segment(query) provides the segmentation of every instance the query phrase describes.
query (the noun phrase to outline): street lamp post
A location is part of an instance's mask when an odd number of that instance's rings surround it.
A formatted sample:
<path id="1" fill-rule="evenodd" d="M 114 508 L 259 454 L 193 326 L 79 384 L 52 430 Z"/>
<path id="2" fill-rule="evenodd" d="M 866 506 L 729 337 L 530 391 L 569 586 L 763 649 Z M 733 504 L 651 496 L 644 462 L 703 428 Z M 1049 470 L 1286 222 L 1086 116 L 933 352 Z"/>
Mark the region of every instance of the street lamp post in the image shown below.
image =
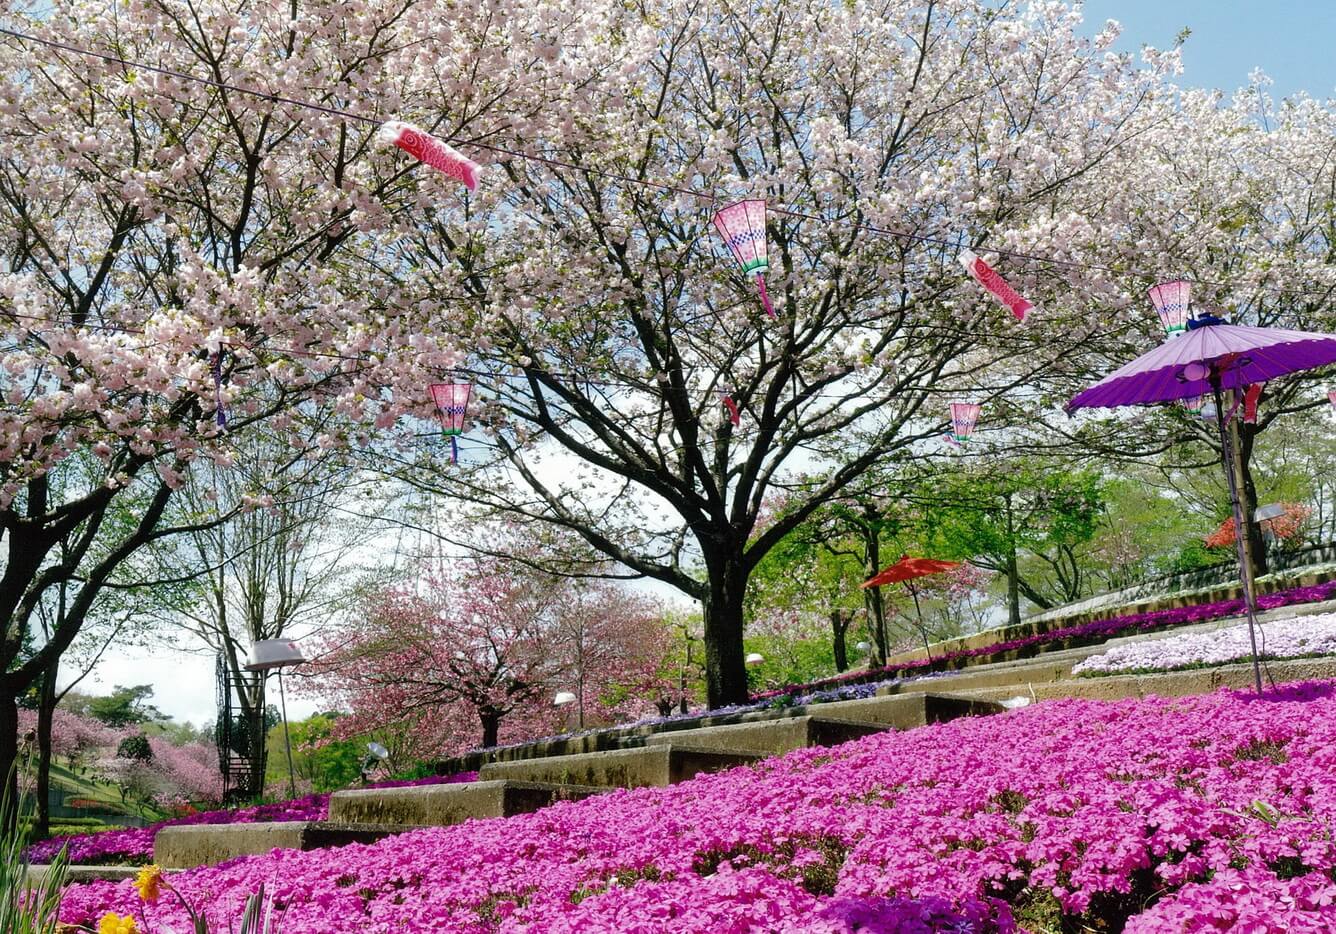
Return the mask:
<path id="1" fill-rule="evenodd" d="M 258 640 L 252 645 L 248 662 L 244 667 L 249 671 L 262 672 L 277 670 L 289 776 L 291 797 L 296 798 L 295 771 L 291 750 L 290 733 L 287 715 L 282 673 L 283 667 L 293 667 L 306 662 L 294 642 L 278 639 Z"/>

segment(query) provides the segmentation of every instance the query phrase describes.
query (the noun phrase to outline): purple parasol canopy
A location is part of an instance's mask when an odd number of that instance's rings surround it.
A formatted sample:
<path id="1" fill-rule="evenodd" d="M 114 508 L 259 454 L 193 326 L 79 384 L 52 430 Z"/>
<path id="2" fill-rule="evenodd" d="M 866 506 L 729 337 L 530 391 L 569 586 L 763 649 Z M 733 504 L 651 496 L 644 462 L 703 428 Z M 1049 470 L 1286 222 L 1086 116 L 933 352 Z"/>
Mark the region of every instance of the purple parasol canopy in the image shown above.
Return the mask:
<path id="1" fill-rule="evenodd" d="M 1213 392 L 1212 371 L 1217 371 L 1221 390 L 1239 389 L 1291 373 L 1336 363 L 1336 335 L 1220 323 L 1200 326 L 1166 342 L 1124 366 L 1068 401 L 1067 409 L 1151 404 L 1209 395 Z"/>

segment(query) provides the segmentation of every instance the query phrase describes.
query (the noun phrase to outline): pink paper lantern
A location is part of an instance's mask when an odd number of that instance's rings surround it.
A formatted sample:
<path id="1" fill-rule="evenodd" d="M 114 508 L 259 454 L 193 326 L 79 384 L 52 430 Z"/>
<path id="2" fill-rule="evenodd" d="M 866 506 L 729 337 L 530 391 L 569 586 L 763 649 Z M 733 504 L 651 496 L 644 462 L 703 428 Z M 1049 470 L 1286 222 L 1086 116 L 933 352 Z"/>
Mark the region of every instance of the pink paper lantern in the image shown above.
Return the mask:
<path id="1" fill-rule="evenodd" d="M 972 403 L 951 403 L 949 408 L 952 422 L 952 431 L 948 438 L 957 445 L 961 445 L 968 440 L 974 432 L 981 409 L 981 405 Z"/>
<path id="2" fill-rule="evenodd" d="M 768 269 L 766 229 L 766 202 L 762 199 L 750 199 L 737 202 L 722 209 L 714 215 L 713 221 L 724 242 L 744 272 L 755 276 L 763 306 L 771 319 L 776 317 L 765 287 L 764 274 Z"/>
<path id="3" fill-rule="evenodd" d="M 1176 280 L 1158 284 L 1149 289 L 1149 296 L 1165 329 L 1167 335 L 1172 336 L 1186 331 L 1190 312 L 1191 282 L 1184 280 Z"/>
<path id="4" fill-rule="evenodd" d="M 1328 398 L 1333 407 L 1336 408 L 1336 389 L 1328 392 Z"/>
<path id="5" fill-rule="evenodd" d="M 457 437 L 464 431 L 468 403 L 471 391 L 471 383 L 436 383 L 429 386 L 430 394 L 436 406 L 444 435 L 450 438 L 451 446 L 451 463 L 456 462 L 458 454 Z"/>

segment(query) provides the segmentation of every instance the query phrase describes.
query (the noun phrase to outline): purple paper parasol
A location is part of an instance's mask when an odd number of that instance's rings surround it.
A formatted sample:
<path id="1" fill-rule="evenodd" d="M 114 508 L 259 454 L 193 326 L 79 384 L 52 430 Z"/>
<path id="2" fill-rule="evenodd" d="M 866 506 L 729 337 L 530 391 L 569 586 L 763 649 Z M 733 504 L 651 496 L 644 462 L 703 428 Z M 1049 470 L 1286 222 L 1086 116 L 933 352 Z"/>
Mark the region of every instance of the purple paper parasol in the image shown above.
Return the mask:
<path id="1" fill-rule="evenodd" d="M 1218 369 L 1221 390 L 1243 389 L 1287 374 L 1336 363 L 1336 335 L 1226 324 L 1199 327 L 1144 354 L 1074 397 L 1067 405 L 1068 410 L 1085 407 L 1112 407 L 1158 403 L 1210 395 L 1214 388 L 1210 377 L 1211 369 Z"/>
<path id="2" fill-rule="evenodd" d="M 1253 654 L 1253 673 L 1257 694 L 1263 693 L 1256 634 L 1256 597 L 1247 538 L 1246 521 L 1235 464 L 1236 426 L 1230 426 L 1232 411 L 1225 410 L 1225 394 L 1232 391 L 1237 400 L 1235 408 L 1252 398 L 1252 407 L 1244 412 L 1254 418 L 1259 384 L 1284 375 L 1336 363 L 1336 335 L 1232 325 L 1212 316 L 1203 316 L 1188 323 L 1189 332 L 1146 353 L 1071 399 L 1066 409 L 1139 405 L 1209 397 L 1213 398 L 1223 463 L 1231 502 L 1241 580 Z"/>

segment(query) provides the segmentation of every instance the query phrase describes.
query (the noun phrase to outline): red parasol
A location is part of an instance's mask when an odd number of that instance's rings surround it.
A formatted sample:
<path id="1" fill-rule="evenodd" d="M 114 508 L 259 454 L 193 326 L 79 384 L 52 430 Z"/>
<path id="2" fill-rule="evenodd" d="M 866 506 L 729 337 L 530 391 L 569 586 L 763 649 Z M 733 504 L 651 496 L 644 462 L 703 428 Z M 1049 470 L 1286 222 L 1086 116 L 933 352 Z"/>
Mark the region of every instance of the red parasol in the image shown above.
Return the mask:
<path id="1" fill-rule="evenodd" d="M 861 587 L 866 589 L 892 583 L 905 582 L 914 601 L 920 632 L 923 638 L 926 653 L 930 662 L 932 657 L 927 632 L 923 625 L 922 615 L 917 592 L 908 582 L 918 578 L 948 571 L 960 566 L 960 562 L 918 557 L 911 557 L 905 554 L 897 561 L 863 583 Z M 880 643 L 883 647 L 885 643 L 884 634 L 878 633 Z"/>
<path id="2" fill-rule="evenodd" d="M 909 581 L 917 578 L 951 570 L 959 566 L 960 562 L 949 561 L 904 555 L 896 562 L 861 584 L 862 589 L 888 584 Z"/>

